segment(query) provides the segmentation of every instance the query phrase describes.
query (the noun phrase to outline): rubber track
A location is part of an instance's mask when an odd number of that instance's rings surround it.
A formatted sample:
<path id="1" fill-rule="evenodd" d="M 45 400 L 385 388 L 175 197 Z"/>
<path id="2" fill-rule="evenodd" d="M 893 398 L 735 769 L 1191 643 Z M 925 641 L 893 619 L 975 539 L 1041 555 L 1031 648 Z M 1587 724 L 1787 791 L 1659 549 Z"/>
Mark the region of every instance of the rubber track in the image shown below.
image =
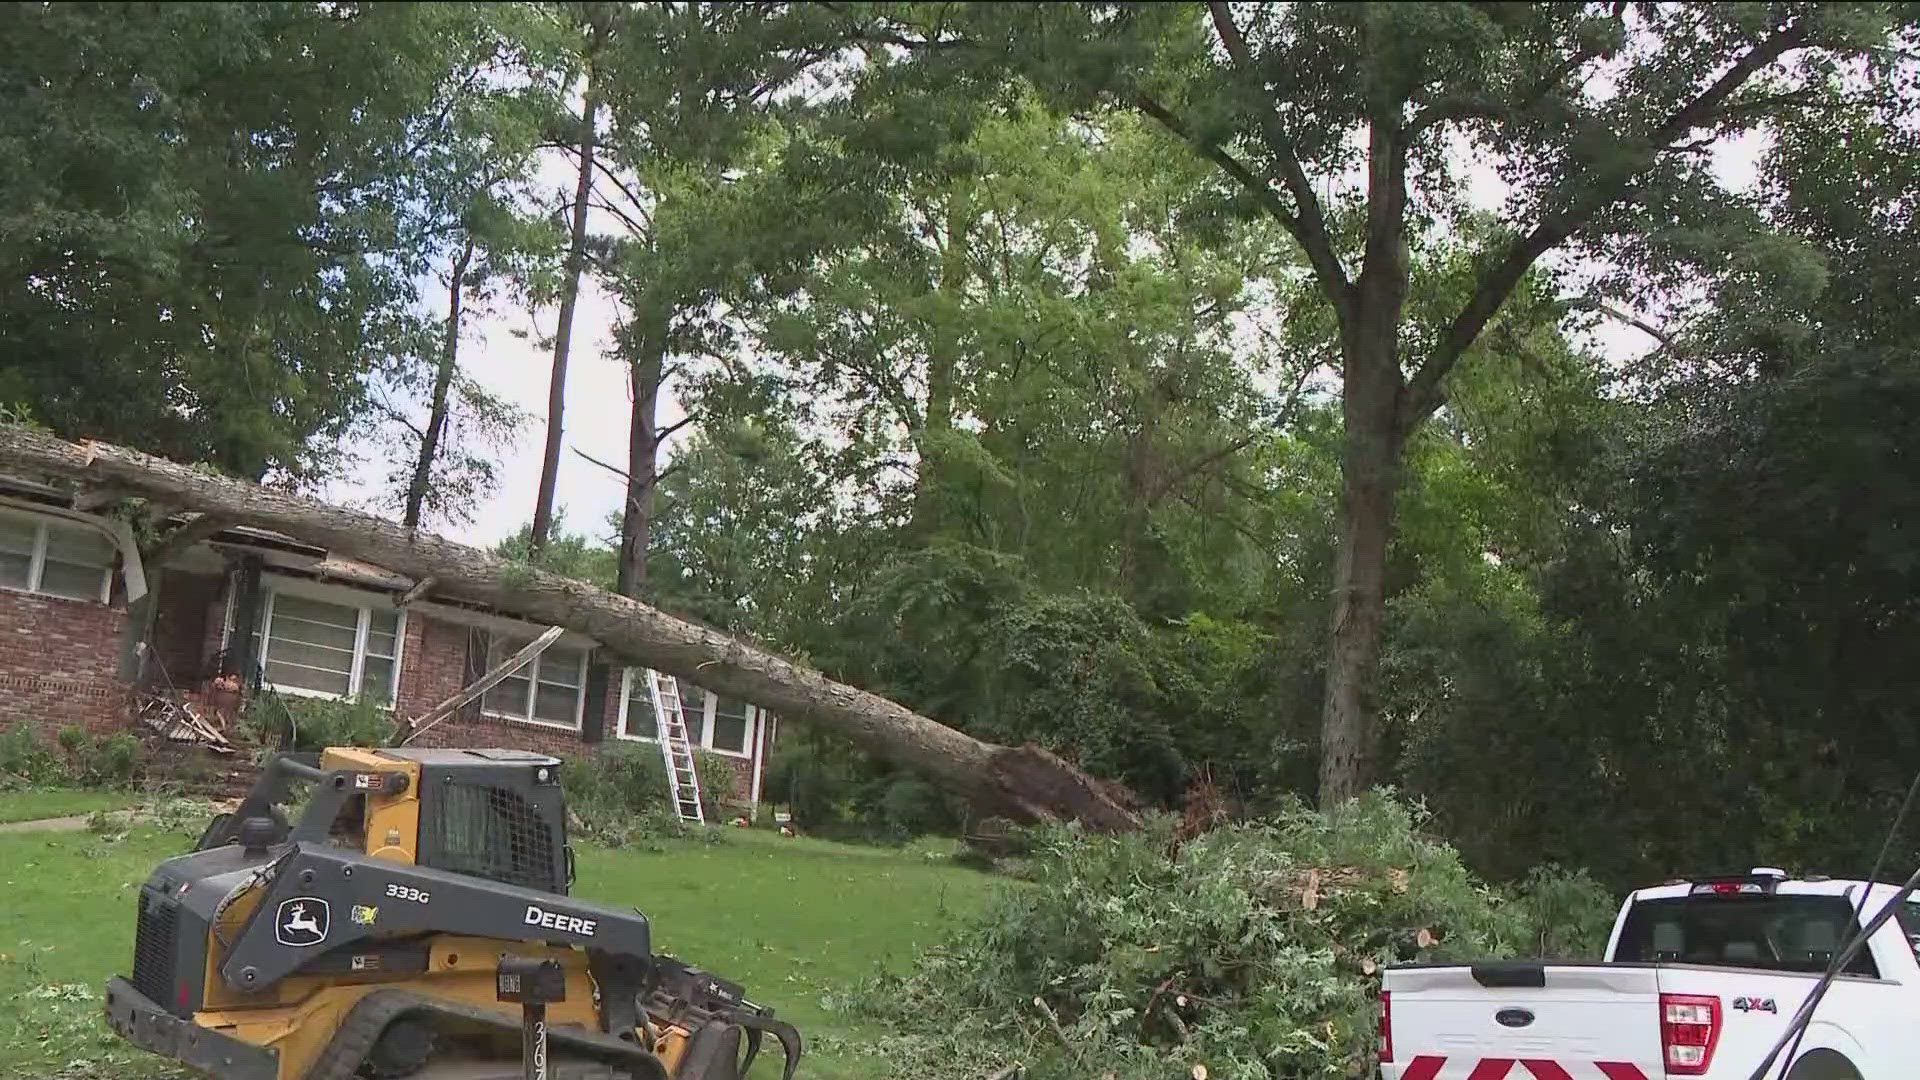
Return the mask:
<path id="1" fill-rule="evenodd" d="M 354 1074 L 388 1024 L 402 1015 L 413 1013 L 448 1016 L 489 1025 L 519 1036 L 520 1022 L 499 1012 L 448 1002 L 401 990 L 379 990 L 365 996 L 351 1010 L 305 1080 L 353 1080 Z M 549 1026 L 549 1044 L 574 1050 L 624 1069 L 636 1080 L 671 1080 L 660 1058 L 635 1044 L 572 1027 Z"/>

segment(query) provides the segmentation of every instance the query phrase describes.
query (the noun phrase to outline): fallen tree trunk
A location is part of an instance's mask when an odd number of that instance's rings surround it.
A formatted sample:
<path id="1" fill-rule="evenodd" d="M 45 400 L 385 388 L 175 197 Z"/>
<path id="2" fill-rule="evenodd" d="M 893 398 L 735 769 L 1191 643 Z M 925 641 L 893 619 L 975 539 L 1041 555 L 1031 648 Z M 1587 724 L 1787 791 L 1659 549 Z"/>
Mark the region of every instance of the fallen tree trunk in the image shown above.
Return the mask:
<path id="1" fill-rule="evenodd" d="M 13 472 L 72 481 L 274 530 L 417 579 L 436 578 L 435 595 L 498 607 L 534 621 L 570 629 L 595 639 L 632 664 L 655 668 L 844 737 L 856 745 L 969 799 L 983 810 L 1021 820 L 1075 820 L 1099 829 L 1131 829 L 1139 822 L 1107 786 L 1042 748 L 1000 746 L 978 740 L 876 695 L 849 686 L 718 631 L 681 620 L 646 604 L 357 512 L 107 444 L 72 444 L 33 429 L 0 424 L 0 465 Z"/>

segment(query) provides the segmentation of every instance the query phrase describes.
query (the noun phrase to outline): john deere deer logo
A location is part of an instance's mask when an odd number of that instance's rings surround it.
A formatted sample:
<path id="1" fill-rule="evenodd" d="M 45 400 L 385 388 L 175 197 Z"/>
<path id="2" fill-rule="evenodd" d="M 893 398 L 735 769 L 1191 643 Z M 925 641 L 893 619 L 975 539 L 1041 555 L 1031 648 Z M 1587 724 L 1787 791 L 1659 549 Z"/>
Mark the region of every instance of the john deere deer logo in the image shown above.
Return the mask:
<path id="1" fill-rule="evenodd" d="M 304 947 L 318 944 L 326 938 L 330 922 L 330 910 L 327 900 L 309 897 L 297 897 L 282 902 L 278 908 L 276 922 L 276 940 L 283 945 L 293 947 Z"/>

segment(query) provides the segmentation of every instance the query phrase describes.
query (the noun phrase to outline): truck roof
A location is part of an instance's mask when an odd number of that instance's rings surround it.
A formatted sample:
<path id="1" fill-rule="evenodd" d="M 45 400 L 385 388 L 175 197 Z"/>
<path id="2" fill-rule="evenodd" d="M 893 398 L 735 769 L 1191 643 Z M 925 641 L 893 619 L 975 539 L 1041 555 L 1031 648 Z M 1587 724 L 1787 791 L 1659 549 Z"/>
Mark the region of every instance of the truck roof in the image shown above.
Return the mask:
<path id="1" fill-rule="evenodd" d="M 1702 877 L 1665 883 L 1636 890 L 1629 894 L 1629 902 L 1688 897 L 1695 894 L 1696 889 L 1706 884 L 1749 883 L 1761 884 L 1768 892 L 1777 895 L 1857 896 L 1857 888 L 1865 883 L 1860 879 L 1792 878 L 1781 872 L 1758 868 L 1753 874 Z M 1898 891 L 1898 885 L 1875 881 L 1869 894 L 1870 901 L 1883 902 Z"/>

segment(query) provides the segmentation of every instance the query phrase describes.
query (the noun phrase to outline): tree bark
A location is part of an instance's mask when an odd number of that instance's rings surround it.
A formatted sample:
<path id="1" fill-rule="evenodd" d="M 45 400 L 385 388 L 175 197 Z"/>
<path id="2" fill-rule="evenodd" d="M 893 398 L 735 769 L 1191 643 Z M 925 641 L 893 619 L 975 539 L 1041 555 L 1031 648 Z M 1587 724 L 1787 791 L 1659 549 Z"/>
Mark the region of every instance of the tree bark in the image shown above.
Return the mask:
<path id="1" fill-rule="evenodd" d="M 645 604 L 361 513 L 102 443 L 76 445 L 28 428 L 0 425 L 0 461 L 14 474 L 104 485 L 288 534 L 417 579 L 436 577 L 436 597 L 500 608 L 529 620 L 566 627 L 597 640 L 628 663 L 662 670 L 833 733 L 974 802 L 984 810 L 1022 820 L 1075 820 L 1099 829 L 1133 829 L 1139 820 L 1123 803 L 1124 790 L 1095 779 L 1037 746 L 1011 748 L 983 742 L 892 702 L 708 628 L 681 620 Z"/>
<path id="2" fill-rule="evenodd" d="M 907 534 L 917 543 L 925 544 L 939 532 L 950 493 L 949 443 L 953 430 L 962 343 L 956 327 L 955 313 L 963 302 L 968 275 L 966 256 L 967 237 L 973 223 L 971 204 L 965 194 L 955 195 L 947 210 L 940 271 L 933 290 L 942 303 L 935 306 L 928 344 L 926 401 L 916 440 L 918 468 Z"/>
<path id="3" fill-rule="evenodd" d="M 1382 431 L 1380 407 L 1361 400 L 1350 376 L 1343 406 L 1347 427 L 1343 463 L 1343 487 L 1331 609 L 1331 628 L 1322 719 L 1318 801 L 1327 809 L 1361 795 L 1374 780 L 1374 752 L 1377 742 L 1374 688 L 1384 624 L 1386 559 L 1400 474 L 1401 446 L 1391 426 L 1392 408 L 1385 410 L 1387 425 Z"/>
<path id="4" fill-rule="evenodd" d="M 468 236 L 452 268 L 449 286 L 449 309 L 441 354 L 431 394 L 429 417 L 408 491 L 403 514 L 403 524 L 411 529 L 419 526 L 426 497 L 431 484 L 432 470 L 447 423 L 451 383 L 457 369 L 459 340 L 466 275 L 474 253 L 474 242 Z"/>
<path id="5" fill-rule="evenodd" d="M 650 316 L 637 341 L 639 353 L 632 361 L 631 376 L 634 399 L 630 427 L 629 454 L 615 590 L 620 596 L 638 598 L 646 580 L 646 567 L 658 473 L 657 405 L 665 368 L 666 320 Z"/>
<path id="6" fill-rule="evenodd" d="M 589 58 L 579 145 L 579 167 L 572 207 L 569 248 L 553 352 L 544 456 L 531 530 L 529 553 L 536 561 L 549 540 L 562 444 L 565 385 L 573 325 L 585 259 L 588 202 L 592 187 L 596 139 L 595 124 L 598 106 L 592 63 Z"/>

